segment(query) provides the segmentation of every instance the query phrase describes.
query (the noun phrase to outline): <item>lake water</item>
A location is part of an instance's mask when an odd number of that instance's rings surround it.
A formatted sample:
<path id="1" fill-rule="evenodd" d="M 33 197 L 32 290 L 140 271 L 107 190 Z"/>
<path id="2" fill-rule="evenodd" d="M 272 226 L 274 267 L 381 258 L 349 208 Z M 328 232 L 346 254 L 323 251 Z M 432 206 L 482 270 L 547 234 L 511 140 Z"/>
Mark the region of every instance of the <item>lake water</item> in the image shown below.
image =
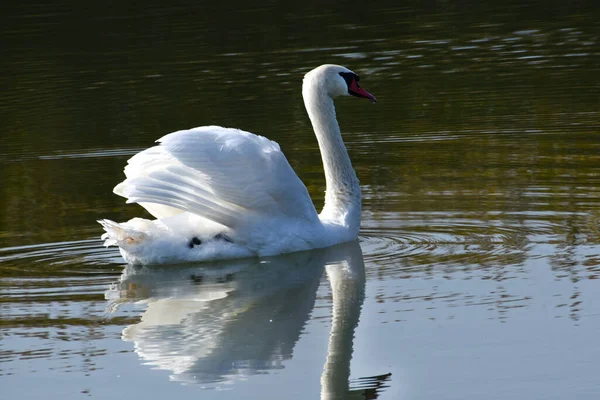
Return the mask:
<path id="1" fill-rule="evenodd" d="M 0 101 L 0 395 L 1 399 L 79 398 L 276 399 L 598 399 L 600 395 L 600 12 L 594 2 L 424 2 L 407 6 L 391 0 L 361 5 L 353 2 L 179 3 L 161 7 L 135 3 L 67 2 L 52 5 L 17 3 L 5 6 L 1 18 Z M 341 63 L 361 75 L 361 84 L 377 97 L 378 103 L 341 98 L 336 104 L 342 131 L 365 197 L 360 243 L 275 258 L 171 267 L 127 268 L 116 249 L 101 247 L 99 217 L 123 221 L 146 212 L 111 193 L 128 158 L 168 132 L 208 124 L 239 127 L 277 140 L 320 209 L 325 185 L 317 145 L 301 101 L 302 74 L 322 63 Z"/>

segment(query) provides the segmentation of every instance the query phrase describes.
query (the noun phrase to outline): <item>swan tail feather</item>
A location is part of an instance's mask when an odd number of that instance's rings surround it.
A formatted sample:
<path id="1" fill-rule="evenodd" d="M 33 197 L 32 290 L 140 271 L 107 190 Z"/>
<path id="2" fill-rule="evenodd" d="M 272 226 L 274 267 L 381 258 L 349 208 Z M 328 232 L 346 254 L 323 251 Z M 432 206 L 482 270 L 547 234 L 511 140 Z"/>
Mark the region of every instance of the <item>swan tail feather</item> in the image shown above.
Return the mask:
<path id="1" fill-rule="evenodd" d="M 141 231 L 134 229 L 123 224 L 117 223 L 111 220 L 105 219 L 96 221 L 102 225 L 105 232 L 100 238 L 104 240 L 104 245 L 106 247 L 115 245 L 123 248 L 142 243 L 148 239 L 148 235 Z"/>

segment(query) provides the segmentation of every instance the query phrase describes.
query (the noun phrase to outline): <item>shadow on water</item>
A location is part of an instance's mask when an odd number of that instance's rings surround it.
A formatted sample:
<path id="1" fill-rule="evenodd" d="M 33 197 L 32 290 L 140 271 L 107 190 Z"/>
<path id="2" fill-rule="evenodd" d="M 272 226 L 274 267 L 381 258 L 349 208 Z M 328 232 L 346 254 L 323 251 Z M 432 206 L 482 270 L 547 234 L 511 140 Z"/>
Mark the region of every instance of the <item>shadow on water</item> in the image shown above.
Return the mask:
<path id="1" fill-rule="evenodd" d="M 143 302 L 147 306 L 140 322 L 128 326 L 123 330 L 122 339 L 133 343 L 136 352 L 144 364 L 172 372 L 170 378 L 175 381 L 219 388 L 254 375 L 285 368 L 285 362 L 293 357 L 294 349 L 314 308 L 321 277 L 325 271 L 330 284 L 332 296 L 332 320 L 326 360 L 321 377 L 321 399 L 346 399 L 351 392 L 363 398 L 377 398 L 391 376 L 387 374 L 349 381 L 354 332 L 359 320 L 365 289 L 365 271 L 362 251 L 357 242 L 331 248 L 264 259 L 241 260 L 216 263 L 209 266 L 185 265 L 174 267 L 126 267 L 118 283 L 114 284 L 106 293 L 110 309 L 114 310 L 125 302 Z"/>

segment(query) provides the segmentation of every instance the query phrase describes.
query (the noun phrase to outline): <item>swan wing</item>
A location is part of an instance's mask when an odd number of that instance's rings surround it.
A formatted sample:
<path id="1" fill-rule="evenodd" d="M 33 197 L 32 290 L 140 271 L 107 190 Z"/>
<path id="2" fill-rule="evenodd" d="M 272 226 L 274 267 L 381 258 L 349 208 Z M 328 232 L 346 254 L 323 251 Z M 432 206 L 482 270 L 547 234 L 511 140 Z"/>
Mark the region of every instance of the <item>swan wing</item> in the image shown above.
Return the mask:
<path id="1" fill-rule="evenodd" d="M 129 160 L 125 170 L 127 179 L 115 188 L 115 193 L 127 198 L 129 203 L 139 203 L 157 218 L 167 217 L 182 211 L 188 211 L 231 228 L 237 227 L 249 217 L 281 217 L 299 219 L 309 222 L 318 220 L 318 216 L 306 188 L 293 170 L 276 142 L 241 130 L 214 126 L 207 126 L 171 133 L 158 140 L 160 144 L 137 154 Z"/>

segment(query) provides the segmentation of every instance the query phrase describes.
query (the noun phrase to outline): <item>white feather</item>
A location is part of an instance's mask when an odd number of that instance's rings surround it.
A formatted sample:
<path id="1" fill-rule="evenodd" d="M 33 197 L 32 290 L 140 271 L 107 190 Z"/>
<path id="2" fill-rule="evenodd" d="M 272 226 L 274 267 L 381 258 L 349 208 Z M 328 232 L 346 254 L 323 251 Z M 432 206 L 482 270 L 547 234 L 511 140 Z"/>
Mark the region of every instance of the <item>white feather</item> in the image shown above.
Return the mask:
<path id="1" fill-rule="evenodd" d="M 158 140 L 159 145 L 142 152 L 130 159 L 125 171 L 127 179 L 115 188 L 115 193 L 128 198 L 130 202 L 158 204 L 197 214 L 231 228 L 237 228 L 246 221 L 243 216 L 250 213 L 266 217 L 285 217 L 317 222 L 318 216 L 305 187 L 293 170 L 277 144 L 263 137 L 239 130 L 214 126 L 207 126 L 171 133 Z M 159 213 L 158 218 L 166 216 Z"/>

